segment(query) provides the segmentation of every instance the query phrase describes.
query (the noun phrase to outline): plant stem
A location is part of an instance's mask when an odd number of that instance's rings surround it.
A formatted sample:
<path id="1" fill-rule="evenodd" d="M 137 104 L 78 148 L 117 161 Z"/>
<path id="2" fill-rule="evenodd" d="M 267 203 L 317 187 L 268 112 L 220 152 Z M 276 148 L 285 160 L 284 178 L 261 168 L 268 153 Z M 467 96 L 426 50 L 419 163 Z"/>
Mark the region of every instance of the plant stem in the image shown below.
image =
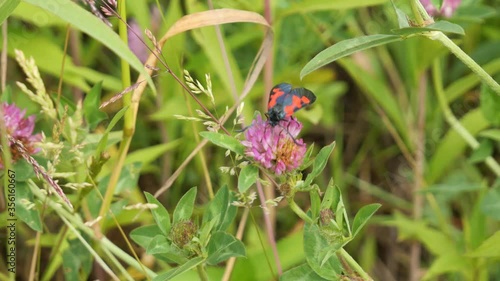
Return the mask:
<path id="1" fill-rule="evenodd" d="M 450 39 L 446 35 L 441 32 L 431 32 L 429 38 L 440 42 L 446 47 L 459 59 L 475 73 L 479 76 L 480 79 L 484 82 L 496 93 L 500 95 L 500 85 L 479 65 Z"/>
<path id="2" fill-rule="evenodd" d="M 290 208 L 303 220 L 307 223 L 313 224 L 314 222 L 298 205 L 294 202 L 293 198 L 290 198 L 288 201 Z"/>
<path id="3" fill-rule="evenodd" d="M 201 264 L 197 266 L 198 276 L 199 274 L 200 280 L 205 281 L 209 281 L 209 279 L 206 271 L 203 265 L 204 264 Z"/>
<path id="4" fill-rule="evenodd" d="M 359 276 L 363 278 L 363 280 L 371 281 L 373 280 L 362 268 L 343 248 L 342 247 L 339 251 L 339 253 L 342 257 L 349 265 L 349 266 L 359 274 Z"/>
<path id="5" fill-rule="evenodd" d="M 448 105 L 444 92 L 442 83 L 441 70 L 440 62 L 436 59 L 433 64 L 433 79 L 435 90 L 441 109 L 442 110 L 446 120 L 449 124 L 465 141 L 471 148 L 475 150 L 479 147 L 479 143 L 470 132 L 466 130 L 453 114 L 451 110 Z M 488 156 L 485 161 L 486 165 L 494 172 L 497 177 L 500 177 L 500 166 L 496 160 L 492 157 Z"/>
<path id="6" fill-rule="evenodd" d="M 427 14 L 425 10 L 422 12 L 423 8 L 418 0 L 410 0 L 410 3 L 412 11 L 416 21 L 419 26 L 423 26 L 425 22 L 423 16 L 422 18 L 422 14 L 427 15 L 427 17 L 429 17 Z"/>
<path id="7" fill-rule="evenodd" d="M 99 214 L 103 219 L 101 220 L 100 225 L 101 225 L 105 222 L 106 215 L 110 207 L 114 192 L 115 192 L 120 175 L 123 168 L 125 159 L 131 143 L 132 137 L 135 131 L 135 123 L 136 115 L 133 108 L 131 107 L 132 99 L 132 93 L 126 93 L 123 98 L 123 107 L 130 106 L 124 116 L 123 140 L 120 144 L 119 153 L 107 187 L 103 202 L 100 209 Z M 118 24 L 120 37 L 124 43 L 128 44 L 126 17 L 126 7 L 125 0 L 120 0 L 118 3 L 118 13 L 121 19 Z M 130 67 L 126 60 L 121 59 L 121 74 L 123 87 L 128 87 L 131 85 L 130 72 Z"/>
<path id="8" fill-rule="evenodd" d="M 105 237 L 98 239 L 94 231 L 88 226 L 84 224 L 81 218 L 78 214 L 71 213 L 61 206 L 61 204 L 54 201 L 51 197 L 40 191 L 40 190 L 31 180 L 27 182 L 32 193 L 42 201 L 46 200 L 47 203 L 57 214 L 59 216 L 66 221 L 70 222 L 71 226 L 80 230 L 90 237 L 102 247 L 106 247 L 108 250 L 127 264 L 136 269 L 144 273 L 148 279 L 156 277 L 157 274 L 126 253 L 126 252 Z"/>

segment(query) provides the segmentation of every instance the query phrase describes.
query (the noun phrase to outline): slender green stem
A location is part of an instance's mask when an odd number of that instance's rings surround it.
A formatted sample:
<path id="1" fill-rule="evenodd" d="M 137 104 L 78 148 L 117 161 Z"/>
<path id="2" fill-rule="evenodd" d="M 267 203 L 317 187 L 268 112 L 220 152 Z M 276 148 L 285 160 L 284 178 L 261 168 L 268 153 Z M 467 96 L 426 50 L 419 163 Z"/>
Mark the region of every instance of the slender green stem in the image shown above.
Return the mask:
<path id="1" fill-rule="evenodd" d="M 459 59 L 475 73 L 478 75 L 481 80 L 485 83 L 496 93 L 500 95 L 500 85 L 479 65 L 450 39 L 446 35 L 441 32 L 435 31 L 437 32 L 431 32 L 428 37 L 432 39 L 440 42 L 446 47 Z"/>
<path id="2" fill-rule="evenodd" d="M 82 222 L 81 217 L 68 211 L 58 203 L 54 201 L 48 196 L 40 191 L 40 189 L 31 181 L 29 181 L 28 184 L 32 193 L 38 198 L 43 201 L 46 200 L 47 204 L 62 218 L 63 218 L 67 221 L 71 222 L 71 224 L 91 237 L 100 244 L 101 247 L 105 247 L 112 253 L 126 263 L 138 270 L 145 273 L 148 278 L 153 278 L 158 275 L 145 266 L 141 264 L 135 259 L 128 255 L 128 254 L 105 237 L 98 239 L 97 238 L 94 231 L 90 227 L 86 225 Z"/>
<path id="3" fill-rule="evenodd" d="M 201 264 L 197 266 L 198 276 L 199 274 L 200 280 L 205 281 L 209 281 L 209 278 L 206 271 L 204 266 L 202 265 L 204 264 Z"/>
<path id="4" fill-rule="evenodd" d="M 65 223 L 72 232 L 92 255 L 95 259 L 97 263 L 101 266 L 103 270 L 113 278 L 113 280 L 119 280 L 118 276 L 116 276 L 112 269 L 107 264 L 92 247 L 83 237 L 77 229 L 73 226 L 71 222 L 67 220 L 64 216 L 60 216 L 61 220 Z"/>
<path id="5" fill-rule="evenodd" d="M 446 97 L 445 97 L 442 83 L 441 70 L 440 62 L 436 59 L 433 64 L 433 80 L 436 94 L 442 111 L 447 121 L 450 125 L 466 142 L 471 148 L 475 150 L 479 147 L 479 143 L 470 132 L 466 130 L 453 114 L 451 110 L 448 105 Z M 496 176 L 500 177 L 500 166 L 496 160 L 492 157 L 488 156 L 485 161 L 486 165 L 494 172 Z"/>
<path id="6" fill-rule="evenodd" d="M 313 224 L 314 222 L 298 205 L 294 202 L 293 198 L 290 198 L 288 201 L 290 208 L 303 220 L 307 223 Z"/>
<path id="7" fill-rule="evenodd" d="M 422 13 L 423 8 L 418 0 L 410 0 L 410 5 L 414 16 L 416 21 L 419 26 L 423 26 L 425 23 L 425 21 L 422 15 L 427 15 L 427 17 L 429 17 L 425 10 Z"/>
<path id="8" fill-rule="evenodd" d="M 117 184 L 121 172 L 123 168 L 126 155 L 130 146 L 131 140 L 135 130 L 135 114 L 134 109 L 130 106 L 132 102 L 132 94 L 130 92 L 124 95 L 123 100 L 124 107 L 129 105 L 129 107 L 124 116 L 123 140 L 120 144 L 119 153 L 107 187 L 103 203 L 102 203 L 99 215 L 104 218 L 109 209 Z M 118 24 L 120 37 L 122 41 L 128 44 L 126 8 L 125 0 L 120 0 L 118 3 L 118 14 L 121 19 Z M 122 83 L 124 88 L 131 86 L 130 67 L 127 61 L 121 58 L 121 73 Z M 104 223 L 105 219 L 104 219 L 99 223 Z"/>
<path id="9" fill-rule="evenodd" d="M 366 281 L 371 281 L 373 280 L 362 268 L 343 248 L 342 247 L 339 251 L 339 253 L 342 257 L 352 269 L 356 271 L 359 275 L 361 277 Z"/>

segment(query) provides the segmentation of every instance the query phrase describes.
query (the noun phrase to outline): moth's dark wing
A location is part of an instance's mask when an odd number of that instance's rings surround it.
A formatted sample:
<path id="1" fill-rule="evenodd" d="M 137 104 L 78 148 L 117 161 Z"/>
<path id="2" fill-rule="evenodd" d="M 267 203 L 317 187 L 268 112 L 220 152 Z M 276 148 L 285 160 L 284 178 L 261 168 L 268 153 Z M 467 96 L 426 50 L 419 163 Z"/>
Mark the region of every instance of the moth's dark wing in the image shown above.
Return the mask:
<path id="1" fill-rule="evenodd" d="M 273 87 L 270 93 L 269 97 L 268 106 L 268 110 L 272 108 L 278 104 L 283 104 L 283 102 L 286 96 L 289 95 L 291 90 L 292 90 L 292 85 L 287 83 L 280 83 Z"/>
<path id="2" fill-rule="evenodd" d="M 316 97 L 313 92 L 307 89 L 303 88 L 297 88 L 292 90 L 291 89 L 292 102 L 293 108 L 294 106 L 293 112 L 295 112 L 302 108 L 311 104 L 315 102 L 316 98 Z"/>
<path id="3" fill-rule="evenodd" d="M 291 89 L 291 93 L 300 97 L 300 98 L 305 97 L 306 97 L 308 101 L 306 101 L 305 99 L 301 99 L 306 103 L 303 105 L 309 105 L 315 102 L 316 98 L 316 97 L 313 92 L 305 88 L 296 88 L 292 90 Z"/>

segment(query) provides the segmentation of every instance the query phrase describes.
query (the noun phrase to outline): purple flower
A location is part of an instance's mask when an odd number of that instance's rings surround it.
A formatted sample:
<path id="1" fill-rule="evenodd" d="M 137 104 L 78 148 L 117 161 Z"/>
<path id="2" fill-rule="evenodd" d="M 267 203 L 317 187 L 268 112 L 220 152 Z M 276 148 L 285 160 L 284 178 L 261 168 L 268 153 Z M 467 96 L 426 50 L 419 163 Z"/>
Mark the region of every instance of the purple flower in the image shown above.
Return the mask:
<path id="1" fill-rule="evenodd" d="M 275 174 L 280 175 L 285 172 L 289 172 L 297 168 L 302 162 L 306 151 L 306 147 L 302 139 L 297 140 L 295 139 L 302 128 L 302 124 L 292 117 L 282 120 L 274 127 L 268 122 L 262 119 L 259 114 L 253 121 L 251 126 L 246 130 L 245 135 L 246 139 L 242 143 L 246 148 L 246 155 L 252 157 L 255 161 L 259 163 L 264 167 L 274 172 Z"/>
<path id="2" fill-rule="evenodd" d="M 458 6 L 461 4 L 462 0 L 443 0 L 440 10 L 438 12 L 438 9 L 433 5 L 431 0 L 420 0 L 421 3 L 427 12 L 432 16 L 436 16 L 441 15 L 447 18 L 451 18 Z"/>
<path id="3" fill-rule="evenodd" d="M 41 134 L 37 134 L 33 135 L 35 115 L 24 118 L 26 111 L 20 109 L 14 104 L 10 105 L 6 103 L 2 103 L 6 130 L 9 137 L 9 145 L 13 160 L 15 161 L 22 157 L 18 150 L 13 148 L 13 140 L 20 142 L 29 154 L 36 154 L 40 149 L 35 147 L 35 143 L 40 141 L 42 137 Z M 3 168 L 3 160 L 0 154 L 0 168 Z"/>

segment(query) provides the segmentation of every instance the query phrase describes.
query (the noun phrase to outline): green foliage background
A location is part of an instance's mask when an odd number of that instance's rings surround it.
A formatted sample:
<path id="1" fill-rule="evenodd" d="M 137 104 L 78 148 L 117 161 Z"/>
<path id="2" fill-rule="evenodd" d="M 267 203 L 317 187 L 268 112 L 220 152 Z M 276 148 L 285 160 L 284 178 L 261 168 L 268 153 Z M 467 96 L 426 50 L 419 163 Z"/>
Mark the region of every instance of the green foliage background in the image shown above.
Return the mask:
<path id="1" fill-rule="evenodd" d="M 324 192 L 334 178 L 346 216 L 353 217 L 353 240 L 344 248 L 374 280 L 500 280 L 500 169 L 498 165 L 500 148 L 500 93 L 478 73 L 474 72 L 429 32 L 442 30 L 496 82 L 500 76 L 500 19 L 497 1 L 463 1 L 453 17 L 428 28 L 407 25 L 418 21 L 395 12 L 412 15 L 410 1 L 361 0 L 251 1 L 214 1 L 213 9 L 229 8 L 264 15 L 269 10 L 272 20 L 269 25 L 238 22 L 238 17 L 251 15 L 234 14 L 234 22 L 216 27 L 201 21 L 200 27 L 171 36 L 162 49 L 162 57 L 172 73 L 182 79 L 184 69 L 206 86 L 205 74 L 210 74 L 215 105 L 206 94 L 196 97 L 218 119 L 227 108 L 235 108 L 244 95 L 243 117 L 248 125 L 256 109 L 264 113 L 270 87 L 282 81 L 313 90 L 318 102 L 295 115 L 305 125 L 300 135 L 309 144 L 314 143 L 314 156 L 323 147 L 336 142 L 332 155 L 324 159 L 325 168 L 313 181 Z M 40 105 L 30 100 L 15 83 L 26 78 L 14 59 L 16 49 L 35 59 L 46 88 L 62 117 L 66 105 L 69 116 L 85 118 L 80 129 L 62 123 L 63 136 L 77 135 L 62 141 L 65 148 L 56 171 L 75 174 L 59 177 L 59 183 L 90 183 L 78 190 L 64 189 L 77 209 L 76 215 L 59 207 L 40 192 L 43 182 L 35 179 L 31 166 L 23 162 L 16 163 L 18 202 L 25 199 L 36 204 L 30 209 L 19 202 L 17 239 L 17 277 L 26 280 L 34 274 L 42 280 L 112 279 L 95 268 L 108 264 L 120 279 L 145 279 L 159 274 L 155 280 L 187 280 L 204 279 L 199 269 L 207 260 L 189 259 L 165 249 L 171 217 L 180 216 L 181 209 L 193 215 L 216 240 L 206 239 L 209 261 L 205 275 L 211 280 L 221 280 L 228 256 L 238 256 L 230 280 L 278 280 L 261 208 L 253 207 L 241 241 L 233 237 L 243 216 L 242 209 L 214 209 L 215 202 L 230 203 L 240 184 L 249 189 L 249 182 L 241 183 L 237 177 L 221 172 L 219 167 L 236 165 L 234 159 L 224 156 L 226 148 L 238 153 L 241 148 L 225 139 L 214 141 L 202 123 L 178 119 L 176 115 L 199 117 L 194 110 L 202 108 L 160 63 L 156 75 L 140 84 L 147 87 L 136 106 L 129 96 L 97 111 L 101 104 L 134 83 L 135 79 L 148 71 L 124 42 L 123 22 L 111 17 L 112 29 L 88 11 L 88 7 L 66 0 L 0 0 L 0 22 L 4 26 L 2 42 L 7 39 L 7 79 L 0 98 L 37 115 L 36 133 L 42 131 L 52 141 L 54 121 L 40 113 Z M 314 256 L 310 251 L 330 245 L 316 236 L 313 225 L 307 224 L 284 202 L 270 208 L 279 258 L 284 274 L 281 280 L 332 280 L 336 276 L 314 275 L 305 266 Z M 127 1 L 120 15 L 139 24 L 139 33 L 148 28 L 159 41 L 183 16 L 211 10 L 205 1 Z M 303 193 L 294 198 L 301 209 L 314 211 L 314 194 Z M 122 207 L 147 202 L 165 206 L 156 211 L 128 209 Z M 270 43 L 266 66 L 252 68 L 266 42 Z M 208 226 L 206 209 L 227 215 Z M 239 127 L 233 126 L 233 113 L 224 127 L 234 135 Z M 264 186 L 270 199 L 279 195 L 268 181 Z M 97 229 L 82 224 L 104 215 Z M 223 245 L 222 240 L 233 245 L 215 256 L 214 249 Z M 1 263 L 0 280 L 13 280 Z M 171 253 L 171 257 L 144 256 L 144 252 Z M 374 202 L 382 205 L 364 228 L 360 229 L 376 210 Z M 7 212 L 2 211 L 0 225 L 6 225 Z M 174 259 L 180 265 L 177 272 L 171 271 Z M 49 160 L 36 156 L 43 167 Z M 152 41 L 143 35 L 145 44 L 153 47 Z M 80 117 L 77 102 L 84 99 Z M 82 154 L 76 157 L 70 148 L 77 148 Z M 123 167 L 114 180 L 113 169 Z M 190 204 L 180 200 L 190 195 Z M 163 186 L 166 191 L 152 197 Z M 112 259 L 123 259 L 122 267 Z M 316 248 L 307 248 L 312 239 Z M 412 257 L 416 247 L 421 253 Z M 129 113 L 137 110 L 137 119 Z M 304 171 L 304 179 L 313 169 Z"/>

